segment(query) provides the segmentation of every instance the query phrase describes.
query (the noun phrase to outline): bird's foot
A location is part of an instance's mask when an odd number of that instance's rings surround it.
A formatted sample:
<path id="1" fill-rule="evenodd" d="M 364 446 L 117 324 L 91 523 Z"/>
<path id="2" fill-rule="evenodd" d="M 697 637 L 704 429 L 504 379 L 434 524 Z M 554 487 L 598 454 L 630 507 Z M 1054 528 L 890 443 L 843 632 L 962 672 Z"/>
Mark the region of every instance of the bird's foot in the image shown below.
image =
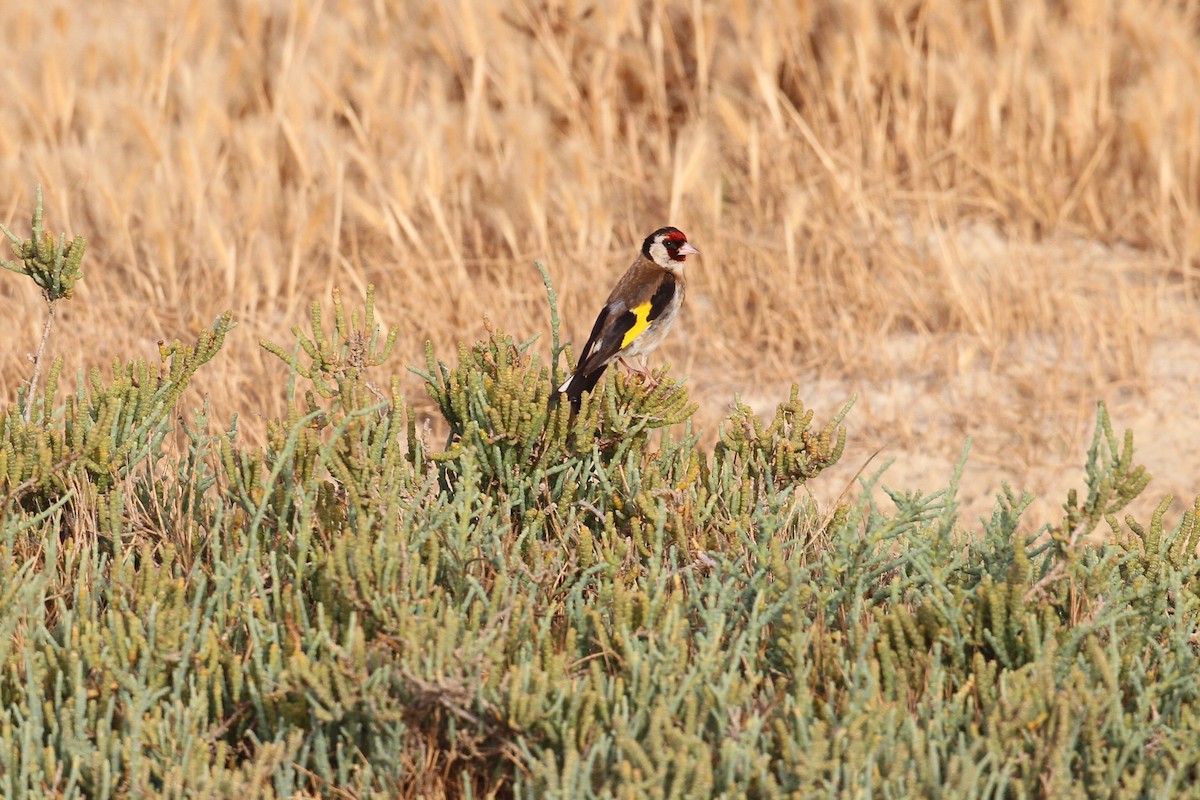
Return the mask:
<path id="1" fill-rule="evenodd" d="M 657 388 L 660 382 L 653 375 L 645 365 L 637 367 L 633 366 L 622 358 L 620 361 L 628 371 L 641 377 L 643 384 L 648 391 L 652 391 Z"/>

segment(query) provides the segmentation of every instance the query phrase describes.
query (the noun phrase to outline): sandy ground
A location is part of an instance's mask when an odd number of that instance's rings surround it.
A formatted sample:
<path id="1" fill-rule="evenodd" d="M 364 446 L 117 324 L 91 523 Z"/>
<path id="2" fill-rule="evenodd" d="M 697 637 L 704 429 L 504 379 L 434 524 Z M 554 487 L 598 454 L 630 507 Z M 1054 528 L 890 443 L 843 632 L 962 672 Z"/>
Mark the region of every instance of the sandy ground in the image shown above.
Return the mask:
<path id="1" fill-rule="evenodd" d="M 1084 491 L 1084 466 L 1095 429 L 1096 407 L 1089 403 L 1066 409 L 1056 398 L 1031 394 L 1007 410 L 1007 417 L 1022 414 L 1038 420 L 1035 426 L 1024 426 L 1016 419 L 972 413 L 1013 391 L 1003 378 L 980 366 L 945 382 L 915 371 L 910 377 L 874 382 L 814 378 L 802 388 L 801 398 L 817 412 L 817 420 L 828 419 L 845 399 L 855 394 L 856 403 L 847 420 L 848 440 L 842 461 L 810 484 L 809 489 L 824 507 L 842 496 L 862 491 L 856 479 L 887 467 L 880 485 L 900 490 L 933 492 L 947 485 L 969 439 L 971 447 L 960 484 L 961 521 L 966 528 L 989 516 L 1004 483 L 1037 496 L 1024 518 L 1033 531 L 1043 523 L 1058 520 L 1069 489 Z M 1198 492 L 1195 476 L 1200 475 L 1200 419 L 1185 411 L 1194 405 L 1200 389 L 1200 375 L 1190 366 L 1200 361 L 1200 342 L 1164 341 L 1153 346 L 1149 366 L 1150 392 L 1113 389 L 1104 398 L 1117 436 L 1129 428 L 1134 432 L 1135 462 L 1146 466 L 1153 481 L 1128 511 L 1144 523 L 1164 495 L 1176 496 L 1167 518 L 1173 525 Z M 778 400 L 786 398 L 788 386 L 742 399 L 768 418 Z"/>
<path id="2" fill-rule="evenodd" d="M 891 462 L 880 484 L 897 489 L 933 492 L 947 485 L 969 439 L 971 448 L 960 485 L 961 521 L 970 528 L 989 515 L 1004 483 L 1037 496 L 1024 518 L 1031 530 L 1059 519 L 1070 488 L 1085 492 L 1084 467 L 1097 420 L 1097 402 L 1105 402 L 1118 438 L 1128 429 L 1134 432 L 1135 462 L 1146 466 L 1153 480 L 1127 511 L 1143 523 L 1166 494 L 1176 498 L 1165 518 L 1173 526 L 1200 490 L 1200 415 L 1195 410 L 1200 382 L 1200 341 L 1175 334 L 1170 323 L 1196 311 L 1182 286 L 1163 284 L 1143 317 L 1145 328 L 1111 357 L 1135 360 L 1106 370 L 1102 350 L 1099 369 L 1078 356 L 1098 343 L 1077 341 L 1068 330 L 1063 336 L 1029 336 L 1022 342 L 988 348 L 970 334 L 894 336 L 880 344 L 878 376 L 829 378 L 813 374 L 800 376 L 801 397 L 821 421 L 829 417 L 853 394 L 857 403 L 848 418 L 848 442 L 842 462 L 810 484 L 810 491 L 824 504 L 860 490 L 856 476 L 871 474 Z M 969 258 L 985 269 L 1006 269 L 1012 260 L 1093 271 L 1097 283 L 1111 288 L 1114 275 L 1137 281 L 1147 273 L 1144 254 L 1069 238 L 1016 248 L 987 227 L 975 227 L 958 237 Z M 742 399 L 766 417 L 787 394 L 788 383 L 744 394 Z"/>

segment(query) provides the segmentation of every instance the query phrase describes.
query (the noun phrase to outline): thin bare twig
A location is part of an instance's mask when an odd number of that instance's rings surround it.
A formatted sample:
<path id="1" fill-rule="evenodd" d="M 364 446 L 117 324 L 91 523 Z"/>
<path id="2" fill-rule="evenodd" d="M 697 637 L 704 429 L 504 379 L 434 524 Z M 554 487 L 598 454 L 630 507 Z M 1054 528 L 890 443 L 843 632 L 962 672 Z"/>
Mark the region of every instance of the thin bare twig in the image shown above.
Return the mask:
<path id="1" fill-rule="evenodd" d="M 37 351 L 33 359 L 34 363 L 34 370 L 30 381 L 23 411 L 24 422 L 28 425 L 31 421 L 32 407 L 35 401 L 45 349 L 55 316 L 55 304 L 51 301 L 48 305 L 48 311 L 42 334 Z"/>

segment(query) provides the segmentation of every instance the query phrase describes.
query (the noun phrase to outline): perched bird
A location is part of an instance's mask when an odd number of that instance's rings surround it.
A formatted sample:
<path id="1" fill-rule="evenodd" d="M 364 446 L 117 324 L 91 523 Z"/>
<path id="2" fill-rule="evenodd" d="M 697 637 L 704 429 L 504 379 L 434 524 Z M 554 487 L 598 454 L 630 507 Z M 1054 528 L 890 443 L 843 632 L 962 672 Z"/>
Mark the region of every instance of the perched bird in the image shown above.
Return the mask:
<path id="1" fill-rule="evenodd" d="M 644 241 L 639 256 L 614 287 L 596 321 L 573 374 L 559 387 L 558 392 L 567 396 L 576 412 L 580 407 L 583 393 L 592 391 L 609 364 L 618 359 L 629 369 L 650 381 L 651 377 L 645 367 L 645 356 L 660 344 L 677 317 L 685 295 L 684 267 L 687 256 L 699 253 L 675 227 L 663 227 L 650 234 Z M 633 368 L 624 358 L 631 356 L 642 357 L 642 369 Z"/>

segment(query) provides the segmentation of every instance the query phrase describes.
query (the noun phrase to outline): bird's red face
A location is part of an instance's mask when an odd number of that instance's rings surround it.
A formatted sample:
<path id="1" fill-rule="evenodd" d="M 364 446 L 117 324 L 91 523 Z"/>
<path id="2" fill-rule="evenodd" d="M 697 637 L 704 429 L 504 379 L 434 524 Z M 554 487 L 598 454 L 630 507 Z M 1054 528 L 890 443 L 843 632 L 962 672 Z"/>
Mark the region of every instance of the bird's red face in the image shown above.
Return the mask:
<path id="1" fill-rule="evenodd" d="M 666 235 L 664 239 L 663 243 L 667 250 L 670 257 L 675 261 L 681 262 L 685 261 L 687 256 L 693 254 L 698 254 L 698 250 L 688 243 L 686 237 L 682 232 L 676 230 Z"/>
<path id="2" fill-rule="evenodd" d="M 670 267 L 672 263 L 678 264 L 685 262 L 688 255 L 698 254 L 700 252 L 688 242 L 682 231 L 672 227 L 667 227 L 658 230 L 647 238 L 643 246 L 643 254 L 662 266 Z"/>

